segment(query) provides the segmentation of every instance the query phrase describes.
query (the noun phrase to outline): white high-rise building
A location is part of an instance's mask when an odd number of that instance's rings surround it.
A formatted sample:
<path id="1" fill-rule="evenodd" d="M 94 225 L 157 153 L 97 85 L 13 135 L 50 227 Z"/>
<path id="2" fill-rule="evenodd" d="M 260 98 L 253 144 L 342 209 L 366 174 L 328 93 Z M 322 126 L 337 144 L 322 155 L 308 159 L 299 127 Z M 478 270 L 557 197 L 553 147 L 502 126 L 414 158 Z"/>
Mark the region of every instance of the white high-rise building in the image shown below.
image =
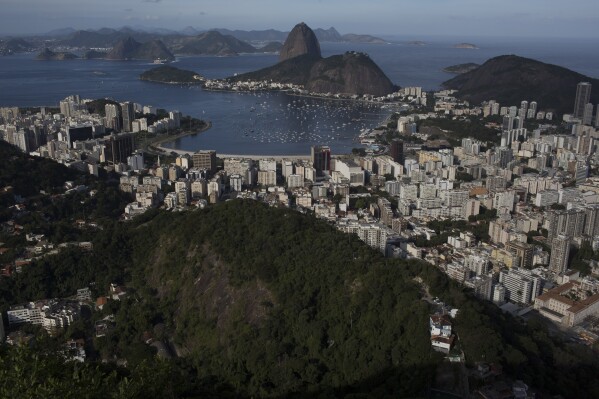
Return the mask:
<path id="1" fill-rule="evenodd" d="M 540 278 L 532 274 L 529 270 L 514 267 L 508 271 L 500 271 L 499 281 L 505 288 L 506 299 L 512 302 L 524 305 L 529 305 L 540 293 L 542 281 Z"/>

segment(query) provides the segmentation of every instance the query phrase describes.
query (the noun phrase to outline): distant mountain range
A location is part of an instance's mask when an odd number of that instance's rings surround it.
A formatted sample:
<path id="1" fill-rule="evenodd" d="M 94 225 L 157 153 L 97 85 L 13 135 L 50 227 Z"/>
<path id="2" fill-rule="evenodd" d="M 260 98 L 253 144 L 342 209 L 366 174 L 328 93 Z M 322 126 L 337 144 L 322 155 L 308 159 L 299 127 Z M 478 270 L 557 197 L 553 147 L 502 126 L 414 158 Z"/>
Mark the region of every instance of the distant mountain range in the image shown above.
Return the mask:
<path id="1" fill-rule="evenodd" d="M 106 56 L 105 59 L 116 60 L 125 60 L 134 59 L 151 60 L 158 59 L 171 61 L 175 59 L 174 55 L 170 52 L 163 42 L 159 40 L 154 40 L 143 43 L 138 42 L 131 37 L 118 42 Z"/>
<path id="2" fill-rule="evenodd" d="M 326 29 L 318 28 L 313 30 L 316 36 L 320 42 L 338 42 L 361 43 L 383 44 L 388 42 L 383 39 L 371 35 L 345 34 L 341 34 L 333 27 Z M 267 30 L 254 30 L 250 31 L 221 29 L 214 29 L 223 34 L 233 36 L 240 40 L 251 42 L 260 42 L 275 41 L 284 42 L 290 32 L 279 31 L 271 29 Z"/>
<path id="3" fill-rule="evenodd" d="M 592 83 L 595 87 L 599 87 L 599 80 L 581 74 L 562 67 L 514 55 L 504 55 L 490 59 L 477 68 L 457 76 L 443 83 L 444 87 L 458 90 L 458 96 L 473 103 L 478 103 L 489 100 L 495 100 L 504 105 L 517 105 L 523 100 L 536 101 L 541 109 L 552 110 L 560 114 L 571 113 L 573 109 L 577 83 L 585 81 Z M 599 96 L 596 90 L 591 99 L 592 104 L 599 102 Z"/>
<path id="4" fill-rule="evenodd" d="M 95 31 L 80 30 L 71 32 L 70 28 L 54 33 L 66 35 L 55 38 L 54 46 L 64 48 L 93 49 L 87 51 L 82 58 L 87 59 L 107 58 L 115 60 L 159 58 L 169 60 L 174 59 L 174 54 L 185 55 L 203 55 L 232 56 L 244 53 L 275 53 L 281 50 L 282 44 L 279 39 L 286 40 L 288 33 L 271 30 L 265 31 L 245 31 L 213 30 L 197 34 L 193 28 L 189 27 L 183 30 L 191 35 L 184 35 L 180 33 L 162 34 L 134 30 L 130 28 L 123 28 L 119 30 L 105 28 Z M 347 38 L 355 42 L 382 43 L 382 39 L 361 35 L 341 35 L 333 28 L 326 30 L 321 29 L 314 32 L 319 40 L 341 42 Z M 239 37 L 250 39 L 259 44 L 253 45 Z M 103 54 L 95 49 L 106 49 L 107 54 Z M 23 50 L 31 47 L 22 46 Z"/>
<path id="5" fill-rule="evenodd" d="M 236 55 L 242 53 L 255 53 L 260 51 L 253 46 L 232 36 L 223 34 L 217 31 L 210 31 L 194 36 L 188 36 L 173 38 L 168 41 L 170 49 L 176 54 L 195 55 L 203 55 L 201 54 L 224 56 Z"/>
<path id="6" fill-rule="evenodd" d="M 6 55 L 14 53 L 30 51 L 35 48 L 40 49 L 48 46 L 55 47 L 65 47 L 89 49 L 111 48 L 119 42 L 130 37 L 141 43 L 161 39 L 170 50 L 176 50 L 176 46 L 182 46 L 181 42 L 193 41 L 192 37 L 197 37 L 210 32 L 217 32 L 225 36 L 232 37 L 240 41 L 253 44 L 260 49 L 265 43 L 274 42 L 284 42 L 289 32 L 280 31 L 272 29 L 264 30 L 239 30 L 219 29 L 205 30 L 188 26 L 178 31 L 158 28 L 151 29 L 138 27 L 123 27 L 119 29 L 106 28 L 96 29 L 76 30 L 72 28 L 57 29 L 41 35 L 34 35 L 27 38 L 10 40 L 21 40 L 29 45 L 7 46 L 8 38 L 0 42 L 0 55 Z M 334 27 L 327 29 L 315 29 L 314 31 L 320 42 L 340 42 L 381 44 L 387 42 L 383 39 L 370 35 L 346 34 L 342 35 Z M 237 51 L 234 47 L 243 48 L 241 44 L 232 45 L 230 38 L 227 44 L 234 53 L 249 52 L 247 48 L 243 51 Z M 226 46 L 221 46 L 215 54 L 221 51 L 227 52 Z"/>

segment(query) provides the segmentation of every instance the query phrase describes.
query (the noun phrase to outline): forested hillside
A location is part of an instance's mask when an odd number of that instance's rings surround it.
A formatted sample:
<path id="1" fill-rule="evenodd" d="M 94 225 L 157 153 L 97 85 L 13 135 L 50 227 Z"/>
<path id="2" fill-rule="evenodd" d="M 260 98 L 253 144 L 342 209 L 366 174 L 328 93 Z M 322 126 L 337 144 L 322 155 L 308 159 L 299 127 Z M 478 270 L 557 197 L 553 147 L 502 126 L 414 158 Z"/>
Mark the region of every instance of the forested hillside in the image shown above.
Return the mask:
<path id="1" fill-rule="evenodd" d="M 93 251 L 72 248 L 34 261 L 13 277 L 0 277 L 0 295 L 2 311 L 10 305 L 37 299 L 72 296 L 77 289 L 90 285 L 95 297 L 107 294 L 109 283 L 121 284 L 128 294 L 119 301 L 110 301 L 100 310 L 70 326 L 58 337 L 36 340 L 29 349 L 1 349 L 0 397 L 76 397 L 68 392 L 85 392 L 85 386 L 91 386 L 88 397 L 156 397 L 156 391 L 170 397 L 426 397 L 442 357 L 430 349 L 428 318 L 433 309 L 423 298 L 423 287 L 460 311 L 453 323 L 469 366 L 480 360 L 501 365 L 506 375 L 523 380 L 542 393 L 580 398 L 599 397 L 599 362 L 592 350 L 551 337 L 544 324 L 532 318 L 527 324 L 501 312 L 495 305 L 477 300 L 433 266 L 423 262 L 386 259 L 353 236 L 340 233 L 324 221 L 286 209 L 276 209 L 254 201 L 233 200 L 201 210 L 176 213 L 152 210 L 128 223 L 116 221 L 123 200 L 104 182 L 90 181 L 99 192 L 92 198 L 77 194 L 57 195 L 48 203 L 34 196 L 25 203 L 32 213 L 17 219 L 34 232 L 40 228 L 51 237 L 93 241 Z M 66 178 L 83 178 L 63 168 L 39 170 L 38 159 L 6 152 L 15 165 L 0 167 L 3 184 L 18 187 L 20 163 L 41 174 L 51 173 L 45 180 L 32 180 L 35 189 L 59 187 Z M 57 339 L 89 337 L 88 365 L 82 367 L 51 355 Z M 96 230 L 74 229 L 73 218 L 81 214 L 80 206 L 103 221 Z M 114 327 L 101 337 L 94 336 L 94 322 L 114 314 Z M 148 342 L 161 343 L 172 356 L 158 360 L 156 348 Z M 24 368 L 38 370 L 27 385 L 22 382 Z M 18 180 L 10 180 L 6 167 L 14 169 Z"/>

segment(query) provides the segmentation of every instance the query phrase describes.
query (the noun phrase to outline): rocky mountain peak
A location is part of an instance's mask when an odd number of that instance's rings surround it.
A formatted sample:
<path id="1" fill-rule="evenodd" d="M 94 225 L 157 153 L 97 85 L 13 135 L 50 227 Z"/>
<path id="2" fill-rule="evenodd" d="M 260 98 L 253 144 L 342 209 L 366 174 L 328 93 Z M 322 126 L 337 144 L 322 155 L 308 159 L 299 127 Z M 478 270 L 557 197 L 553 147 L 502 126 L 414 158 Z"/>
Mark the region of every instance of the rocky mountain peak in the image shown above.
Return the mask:
<path id="1" fill-rule="evenodd" d="M 288 36 L 280 52 L 280 61 L 283 61 L 303 55 L 308 55 L 319 58 L 321 57 L 320 45 L 316 36 L 312 29 L 302 22 L 294 27 Z"/>

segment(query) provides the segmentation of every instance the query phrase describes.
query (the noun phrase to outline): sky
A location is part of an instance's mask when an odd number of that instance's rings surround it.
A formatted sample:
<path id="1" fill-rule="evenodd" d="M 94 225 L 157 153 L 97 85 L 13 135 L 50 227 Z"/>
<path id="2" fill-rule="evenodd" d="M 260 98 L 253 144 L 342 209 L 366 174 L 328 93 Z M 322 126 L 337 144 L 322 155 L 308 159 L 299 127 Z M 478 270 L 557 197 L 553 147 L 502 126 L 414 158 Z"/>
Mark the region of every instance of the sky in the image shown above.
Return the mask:
<path id="1" fill-rule="evenodd" d="M 463 36 L 560 37 L 599 38 L 599 1 L 594 0 L 362 0 L 117 0 L 2 0 L 0 11 L 0 34 L 22 35 L 43 33 L 55 29 L 70 27 L 77 29 L 119 28 L 123 26 L 164 28 L 178 30 L 191 26 L 199 29 L 222 28 L 252 30 L 270 29 L 289 30 L 297 23 L 302 21 L 314 28 L 327 28 L 333 26 L 342 33 L 354 33 L 402 36 L 416 38 L 420 36 Z"/>

